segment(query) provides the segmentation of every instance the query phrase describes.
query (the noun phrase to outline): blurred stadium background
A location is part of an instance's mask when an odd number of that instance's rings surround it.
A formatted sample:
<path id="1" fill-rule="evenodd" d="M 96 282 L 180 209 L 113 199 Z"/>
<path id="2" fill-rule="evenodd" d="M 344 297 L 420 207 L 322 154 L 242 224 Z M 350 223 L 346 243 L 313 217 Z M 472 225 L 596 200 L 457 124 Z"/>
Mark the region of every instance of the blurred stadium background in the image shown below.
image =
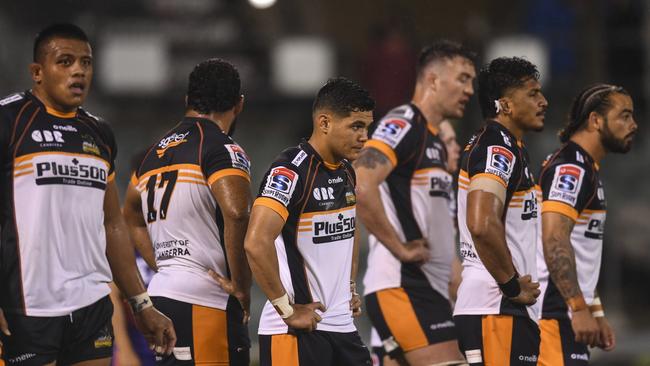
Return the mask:
<path id="1" fill-rule="evenodd" d="M 524 56 L 540 66 L 549 107 L 544 132 L 526 137 L 534 167 L 559 144 L 555 133 L 562 126 L 573 96 L 588 83 L 601 82 L 620 84 L 632 92 L 640 130 L 633 150 L 626 156 L 609 155 L 602 165 L 609 206 L 600 288 L 608 316 L 618 334 L 618 348 L 612 353 L 594 352 L 593 365 L 650 365 L 650 196 L 645 189 L 650 176 L 650 133 L 646 126 L 650 96 L 650 0 L 603 0 L 449 1 L 413 0 L 123 0 L 101 1 L 63 0 L 53 1 L 24 0 L 0 2 L 0 95 L 26 89 L 32 84 L 26 67 L 31 60 L 33 37 L 39 29 L 52 22 L 67 21 L 80 25 L 90 35 L 96 61 L 94 82 L 86 108 L 111 122 L 119 145 L 118 180 L 123 189 L 128 181 L 131 156 L 153 143 L 182 117 L 187 75 L 195 64 L 209 57 L 222 57 L 232 62 L 240 69 L 246 101 L 245 109 L 238 122 L 235 138 L 247 151 L 253 162 L 254 193 L 265 170 L 276 154 L 310 133 L 311 98 L 327 77 L 342 75 L 355 79 L 371 90 L 378 103 L 376 118 L 391 107 L 408 100 L 412 89 L 415 57 L 422 46 L 441 36 L 464 42 L 478 52 L 482 63 L 496 56 Z M 464 119 L 454 122 L 461 146 L 482 123 L 476 98 L 472 100 Z M 252 309 L 251 337 L 256 344 L 256 327 L 264 296 L 256 289 Z M 365 317 L 357 322 L 363 336 L 368 339 L 369 323 Z M 256 360 L 257 348 L 250 353 Z"/>

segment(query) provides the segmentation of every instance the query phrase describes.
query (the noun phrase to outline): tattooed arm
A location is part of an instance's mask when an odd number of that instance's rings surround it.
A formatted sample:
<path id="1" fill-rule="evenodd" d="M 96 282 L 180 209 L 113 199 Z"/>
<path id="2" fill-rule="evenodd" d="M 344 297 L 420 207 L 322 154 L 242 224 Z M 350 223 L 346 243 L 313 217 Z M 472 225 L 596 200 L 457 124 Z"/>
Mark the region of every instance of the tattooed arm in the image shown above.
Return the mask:
<path id="1" fill-rule="evenodd" d="M 574 253 L 570 238 L 575 222 L 567 216 L 554 212 L 545 212 L 542 216 L 543 244 L 544 256 L 551 278 L 570 309 L 572 314 L 572 327 L 574 331 L 576 341 L 593 346 L 601 344 L 598 325 L 586 304 L 581 290 L 579 286 Z"/>
<path id="2" fill-rule="evenodd" d="M 399 260 L 405 262 L 415 262 L 426 261 L 430 255 L 424 238 L 403 243 L 389 221 L 384 209 L 380 194 L 379 186 L 386 179 L 393 169 L 391 162 L 387 156 L 375 148 L 370 147 L 364 149 L 354 164 L 357 180 L 356 192 L 357 196 L 357 214 L 369 232 L 373 235 Z"/>

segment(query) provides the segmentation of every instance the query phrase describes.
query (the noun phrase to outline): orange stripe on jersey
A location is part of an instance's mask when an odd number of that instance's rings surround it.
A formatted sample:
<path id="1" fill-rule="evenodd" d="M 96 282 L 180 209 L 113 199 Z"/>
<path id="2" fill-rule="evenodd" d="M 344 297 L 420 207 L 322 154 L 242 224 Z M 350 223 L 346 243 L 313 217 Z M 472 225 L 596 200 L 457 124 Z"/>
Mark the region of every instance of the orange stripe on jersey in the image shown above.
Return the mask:
<path id="1" fill-rule="evenodd" d="M 535 189 L 533 186 L 525 191 L 520 191 L 514 192 L 513 196 L 520 196 L 518 197 L 524 196 L 531 192 L 535 190 Z"/>
<path id="2" fill-rule="evenodd" d="M 271 335 L 271 364 L 274 366 L 299 366 L 298 347 L 297 336 L 288 334 Z"/>
<path id="3" fill-rule="evenodd" d="M 464 179 L 469 181 L 469 176 L 467 172 L 461 169 L 459 173 L 459 178 L 464 178 Z"/>
<path id="4" fill-rule="evenodd" d="M 137 178 L 135 173 L 134 172 L 131 176 L 130 183 L 135 187 L 139 186 L 138 185 L 138 178 Z"/>
<path id="5" fill-rule="evenodd" d="M 549 212 L 554 212 L 562 214 L 570 218 L 575 221 L 577 220 L 578 216 L 578 212 L 571 206 L 567 204 L 561 202 L 555 201 L 544 201 L 542 204 L 542 213 Z"/>
<path id="6" fill-rule="evenodd" d="M 177 170 L 188 170 L 196 172 L 202 173 L 201 167 L 196 164 L 175 164 L 167 166 L 151 170 L 146 172 L 139 177 L 139 181 L 142 182 L 147 178 L 153 175 L 156 175 L 160 173 Z"/>
<path id="7" fill-rule="evenodd" d="M 377 300 L 385 320 L 391 332 L 405 353 L 412 350 L 425 347 L 429 344 L 428 340 L 421 327 L 414 310 L 411 302 L 407 294 L 403 288 L 392 288 L 376 292 Z"/>
<path id="8" fill-rule="evenodd" d="M 428 124 L 427 125 L 428 130 L 432 133 L 432 134 L 437 136 L 439 133 L 439 129 L 436 127 L 432 126 Z"/>
<path id="9" fill-rule="evenodd" d="M 303 213 L 300 217 L 300 222 L 304 222 L 308 220 L 311 220 L 311 218 L 317 215 L 324 215 L 336 213 L 343 212 L 353 209 L 357 206 L 355 205 L 351 205 L 353 206 L 350 206 L 338 209 L 326 211 L 319 211 L 315 212 Z"/>
<path id="10" fill-rule="evenodd" d="M 445 172 L 447 171 L 439 167 L 430 167 L 432 168 L 427 168 L 416 170 L 414 173 L 414 175 L 418 175 L 425 174 L 431 171 L 440 171 Z"/>
<path id="11" fill-rule="evenodd" d="M 493 365 L 506 366 L 510 365 L 510 360 L 512 343 L 513 323 L 513 316 L 501 315 L 484 315 L 482 319 L 483 360 L 485 365 Z"/>
<path id="12" fill-rule="evenodd" d="M 107 181 L 109 183 L 113 181 L 114 181 L 115 177 L 115 172 L 112 173 L 108 176 Z"/>
<path id="13" fill-rule="evenodd" d="M 368 147 L 373 148 L 383 153 L 390 161 L 393 167 L 397 165 L 398 160 L 396 155 L 393 149 L 388 145 L 382 141 L 370 139 L 365 143 L 364 147 Z"/>
<path id="14" fill-rule="evenodd" d="M 187 183 L 199 185 L 204 186 L 209 186 L 203 181 L 201 181 L 189 179 L 179 179 L 175 182 L 180 183 Z"/>
<path id="15" fill-rule="evenodd" d="M 71 112 L 62 112 L 58 111 L 53 108 L 46 106 L 45 107 L 47 113 L 57 117 L 64 118 L 72 118 L 76 117 L 77 111 Z"/>
<path id="16" fill-rule="evenodd" d="M 279 202 L 271 198 L 265 197 L 259 197 L 254 201 L 253 207 L 258 205 L 266 207 L 274 211 L 282 217 L 283 221 L 287 222 L 286 221 L 289 215 L 287 208 Z"/>
<path id="17" fill-rule="evenodd" d="M 32 174 L 34 172 L 33 168 L 32 170 L 21 171 L 21 172 L 14 174 L 14 178 L 15 178 L 26 175 Z"/>
<path id="18" fill-rule="evenodd" d="M 222 365 L 227 366 L 229 363 L 229 352 L 226 311 L 222 310 L 198 305 L 192 305 L 192 328 L 194 352 L 194 360 L 196 364 L 208 363 L 212 365 Z"/>
<path id="19" fill-rule="evenodd" d="M 564 362 L 561 338 L 558 319 L 540 319 L 539 324 L 541 341 L 540 346 L 540 351 L 538 361 L 538 365 L 543 366 L 564 366 Z"/>
<path id="20" fill-rule="evenodd" d="M 339 169 L 342 165 L 342 163 L 340 163 L 336 164 L 327 162 L 323 160 L 323 164 L 327 169 L 331 170 L 335 170 Z"/>
<path id="21" fill-rule="evenodd" d="M 494 180 L 498 182 L 507 189 L 507 185 L 504 180 L 497 176 L 493 174 L 487 173 L 480 173 L 473 176 L 472 176 L 470 181 L 479 178 L 486 178 Z"/>
<path id="22" fill-rule="evenodd" d="M 40 152 L 23 155 L 15 158 L 14 162 L 15 166 L 22 162 L 26 162 L 26 161 L 30 160 L 36 156 L 51 155 L 58 155 L 79 157 L 96 159 L 104 163 L 107 167 L 110 166 L 109 162 L 102 158 L 94 155 L 85 154 L 54 151 L 49 151 L 47 152 Z"/>
<path id="23" fill-rule="evenodd" d="M 581 214 L 580 216 L 587 216 L 594 213 L 604 213 L 607 211 L 605 210 L 598 210 L 584 209 Z"/>
<path id="24" fill-rule="evenodd" d="M 228 169 L 223 169 L 216 172 L 211 175 L 208 179 L 208 184 L 211 185 L 219 179 L 226 176 L 240 176 L 244 178 L 249 182 L 250 182 L 250 176 L 244 171 L 240 169 L 234 168 L 226 168 Z"/>

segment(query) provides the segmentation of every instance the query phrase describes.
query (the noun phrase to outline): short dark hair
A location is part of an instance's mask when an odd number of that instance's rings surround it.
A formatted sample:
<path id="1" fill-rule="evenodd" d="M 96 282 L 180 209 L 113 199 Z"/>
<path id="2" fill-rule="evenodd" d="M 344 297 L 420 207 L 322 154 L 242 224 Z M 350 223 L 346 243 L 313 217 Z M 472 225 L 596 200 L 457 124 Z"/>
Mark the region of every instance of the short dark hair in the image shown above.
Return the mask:
<path id="1" fill-rule="evenodd" d="M 342 77 L 330 78 L 325 85 L 319 90 L 313 103 L 312 111 L 315 112 L 319 110 L 325 109 L 329 110 L 339 116 L 349 116 L 351 112 L 368 111 L 372 111 L 375 106 L 375 101 L 370 95 L 368 91 L 352 80 Z"/>
<path id="2" fill-rule="evenodd" d="M 520 87 L 527 81 L 531 79 L 539 80 L 539 72 L 536 66 L 527 60 L 517 57 L 501 57 L 493 60 L 488 64 L 481 68 L 478 77 L 478 97 L 481 110 L 484 118 L 494 118 L 497 114 L 495 104 L 495 100 L 502 98 L 506 93 L 512 89 Z"/>
<path id="3" fill-rule="evenodd" d="M 448 40 L 439 40 L 421 49 L 416 68 L 416 74 L 419 79 L 426 68 L 430 63 L 444 59 L 451 59 L 455 57 L 461 57 L 471 61 L 474 65 L 476 62 L 477 54 L 460 43 Z"/>
<path id="4" fill-rule="evenodd" d="M 224 112 L 230 110 L 239 102 L 241 95 L 241 83 L 239 74 L 236 68 L 230 63 L 224 60 L 217 58 L 213 58 L 202 62 L 195 66 L 192 72 L 190 73 L 187 94 L 187 108 L 192 109 L 200 113 L 207 114 L 213 112 Z"/>
<path id="5" fill-rule="evenodd" d="M 59 38 L 81 40 L 79 41 L 89 42 L 87 35 L 81 28 L 73 24 L 67 23 L 56 23 L 58 24 L 53 24 L 41 30 L 35 37 L 33 48 L 33 61 L 36 62 L 43 60 L 44 54 L 43 46 L 53 38 Z"/>
<path id="6" fill-rule="evenodd" d="M 571 107 L 567 120 L 567 124 L 558 134 L 560 141 L 564 143 L 568 141 L 572 135 L 583 127 L 591 112 L 595 112 L 603 116 L 613 107 L 609 96 L 616 94 L 631 95 L 623 87 L 614 85 L 600 83 L 592 85 L 582 90 L 574 100 Z"/>

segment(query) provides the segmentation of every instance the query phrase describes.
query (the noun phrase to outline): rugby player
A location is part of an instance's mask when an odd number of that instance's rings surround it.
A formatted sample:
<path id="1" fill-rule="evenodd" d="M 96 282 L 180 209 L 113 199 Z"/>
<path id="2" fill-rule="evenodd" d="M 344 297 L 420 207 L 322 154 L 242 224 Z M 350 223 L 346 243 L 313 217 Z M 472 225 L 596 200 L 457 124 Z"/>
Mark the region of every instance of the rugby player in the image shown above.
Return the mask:
<path id="1" fill-rule="evenodd" d="M 458 210 L 458 222 L 463 260 L 462 278 L 454 311 L 454 318 L 459 331 L 460 346 L 470 365 L 535 365 L 538 357 L 539 333 L 535 303 L 540 292 L 536 277 L 536 238 L 539 230 L 535 184 L 529 168 L 527 152 L 522 140 L 526 132 L 543 130 L 547 102 L 542 93 L 536 66 L 526 60 L 514 57 L 494 59 L 479 71 L 478 92 L 482 113 L 486 119 L 484 126 L 472 137 L 462 153 L 459 177 Z"/>
<path id="2" fill-rule="evenodd" d="M 172 355 L 158 360 L 160 365 L 191 364 L 248 365 L 250 343 L 246 326 L 250 304 L 251 273 L 247 263 L 243 245 L 251 204 L 250 177 L 250 161 L 243 149 L 230 138 L 229 134 L 243 106 L 244 99 L 240 89 L 241 84 L 238 72 L 232 64 L 220 59 L 211 59 L 200 63 L 194 68 L 189 77 L 184 118 L 158 142 L 149 148 L 133 175 L 127 191 L 124 212 L 132 234 L 143 257 L 154 260 L 157 271 L 152 278 L 148 288 L 155 305 L 175 322 L 178 340 Z"/>
<path id="3" fill-rule="evenodd" d="M 386 353 L 385 365 L 396 364 L 391 358 L 410 365 L 463 364 L 464 360 L 458 349 L 456 330 L 453 322 L 448 290 L 453 259 L 456 255 L 454 224 L 449 210 L 453 188 L 453 177 L 448 170 L 448 152 L 439 134 L 438 125 L 446 118 L 462 118 L 467 103 L 474 92 L 473 81 L 475 77 L 474 54 L 461 45 L 450 41 L 439 41 L 424 49 L 420 55 L 417 70 L 417 80 L 412 102 L 393 109 L 379 122 L 359 158 L 354 164 L 358 179 L 359 216 L 369 231 L 369 246 L 368 267 L 364 277 L 365 295 L 368 314 L 381 339 Z"/>
<path id="4" fill-rule="evenodd" d="M 132 244 L 120 209 L 115 174 L 116 143 L 109 125 L 81 108 L 90 88 L 93 74 L 93 53 L 86 34 L 77 25 L 57 24 L 43 29 L 36 37 L 33 49 L 33 62 L 29 67 L 33 83 L 31 90 L 11 95 L 0 100 L 0 145 L 2 181 L 0 292 L 0 304 L 8 325 L 0 336 L 0 341 L 4 343 L 3 359 L 10 365 L 39 365 L 62 364 L 109 365 L 112 351 L 113 333 L 111 323 L 112 308 L 109 284 L 113 279 L 131 303 L 141 330 L 159 353 L 170 353 L 176 339 L 171 321 L 153 307 L 136 268 Z"/>
<path id="5" fill-rule="evenodd" d="M 539 251 L 538 265 L 542 293 L 542 318 L 540 322 L 541 340 L 539 365 L 555 366 L 588 365 L 590 354 L 587 346 L 599 347 L 609 351 L 615 348 L 615 335 L 604 315 L 601 301 L 596 290 L 601 264 L 606 205 L 604 189 L 600 179 L 599 164 L 607 153 L 624 153 L 629 152 L 637 127 L 633 114 L 633 102 L 628 92 L 618 85 L 598 84 L 582 90 L 573 102 L 567 126 L 560 132 L 561 147 L 548 157 L 543 165 L 539 180 L 543 198 L 542 209 L 542 245 Z"/>
<path id="6" fill-rule="evenodd" d="M 255 280 L 268 298 L 262 313 L 259 328 L 261 366 L 342 366 L 371 365 L 370 356 L 353 323 L 353 315 L 360 315 L 359 302 L 353 303 L 354 286 L 351 282 L 355 276 L 358 247 L 355 225 L 356 218 L 355 173 L 349 161 L 357 157 L 367 139 L 367 128 L 372 121 L 373 101 L 366 90 L 346 78 L 336 78 L 328 81 L 318 92 L 312 109 L 313 131 L 311 137 L 297 146 L 283 151 L 265 174 L 258 197 L 254 203 L 245 242 L 245 247 Z"/>

